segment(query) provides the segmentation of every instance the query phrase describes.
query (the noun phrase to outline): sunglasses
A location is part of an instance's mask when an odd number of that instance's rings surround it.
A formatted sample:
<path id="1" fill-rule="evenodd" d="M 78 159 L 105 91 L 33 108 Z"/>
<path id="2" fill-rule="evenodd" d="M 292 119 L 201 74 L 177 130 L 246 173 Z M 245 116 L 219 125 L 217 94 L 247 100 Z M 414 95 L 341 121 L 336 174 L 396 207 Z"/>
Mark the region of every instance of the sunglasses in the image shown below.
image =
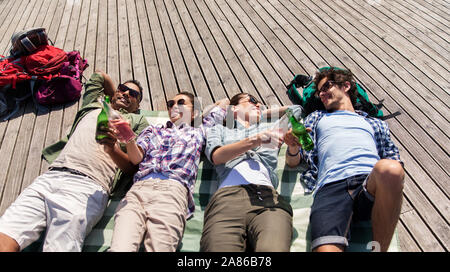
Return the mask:
<path id="1" fill-rule="evenodd" d="M 329 80 L 324 83 L 320 89 L 321 90 L 316 91 L 316 93 L 314 94 L 316 97 L 320 97 L 319 96 L 321 92 L 325 92 L 329 91 L 331 87 L 335 84 L 337 83 L 334 81 Z"/>
<path id="2" fill-rule="evenodd" d="M 124 93 L 128 91 L 129 95 L 137 99 L 140 97 L 140 92 L 137 91 L 131 88 L 130 88 L 123 84 L 119 84 L 118 89 L 120 92 Z"/>
<path id="3" fill-rule="evenodd" d="M 257 99 L 251 95 L 248 95 L 248 99 L 247 103 L 248 102 L 255 105 L 255 106 L 259 103 Z"/>
<path id="4" fill-rule="evenodd" d="M 185 105 L 186 102 L 185 99 L 180 99 L 176 101 L 175 100 L 171 100 L 167 101 L 167 105 L 168 109 L 172 108 L 175 104 L 180 105 Z"/>

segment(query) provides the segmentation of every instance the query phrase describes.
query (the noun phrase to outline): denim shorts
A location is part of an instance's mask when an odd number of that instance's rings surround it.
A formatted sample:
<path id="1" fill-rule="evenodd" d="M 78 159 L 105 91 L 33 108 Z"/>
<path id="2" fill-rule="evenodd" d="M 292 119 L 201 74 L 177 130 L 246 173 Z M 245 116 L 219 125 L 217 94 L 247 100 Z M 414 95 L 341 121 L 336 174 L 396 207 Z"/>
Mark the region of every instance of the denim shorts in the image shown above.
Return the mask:
<path id="1" fill-rule="evenodd" d="M 359 175 L 327 184 L 318 190 L 314 198 L 310 216 L 312 248 L 313 249 L 321 245 L 330 244 L 335 244 L 347 246 L 350 239 L 350 228 L 352 220 L 359 221 L 365 221 L 370 220 L 374 197 L 367 191 L 366 186 L 368 174 L 363 175 Z"/>

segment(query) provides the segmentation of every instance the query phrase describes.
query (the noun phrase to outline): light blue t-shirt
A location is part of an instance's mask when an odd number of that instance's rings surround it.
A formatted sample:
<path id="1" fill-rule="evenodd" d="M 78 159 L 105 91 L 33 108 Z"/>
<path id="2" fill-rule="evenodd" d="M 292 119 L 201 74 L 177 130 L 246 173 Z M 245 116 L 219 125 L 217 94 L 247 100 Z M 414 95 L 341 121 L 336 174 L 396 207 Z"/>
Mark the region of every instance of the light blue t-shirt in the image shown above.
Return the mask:
<path id="1" fill-rule="evenodd" d="M 317 126 L 316 142 L 318 149 L 319 168 L 317 189 L 326 184 L 344 179 L 353 176 L 363 174 L 369 174 L 377 161 L 380 159 L 376 148 L 376 143 L 373 130 L 369 123 L 361 116 L 356 113 L 348 111 L 336 111 L 331 113 L 327 113 L 319 122 Z"/>

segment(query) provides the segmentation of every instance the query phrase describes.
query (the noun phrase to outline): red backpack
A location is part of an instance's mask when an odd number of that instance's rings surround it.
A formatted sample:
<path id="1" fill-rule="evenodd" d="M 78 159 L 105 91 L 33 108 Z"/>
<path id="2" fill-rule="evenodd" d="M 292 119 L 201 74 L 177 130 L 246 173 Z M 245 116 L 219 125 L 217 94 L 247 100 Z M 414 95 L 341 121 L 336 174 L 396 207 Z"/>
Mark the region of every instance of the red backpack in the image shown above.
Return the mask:
<path id="1" fill-rule="evenodd" d="M 33 54 L 23 57 L 24 65 L 27 72 L 32 75 L 43 77 L 49 79 L 53 77 L 58 75 L 63 63 L 67 61 L 67 57 L 66 52 L 59 48 L 49 45 L 41 45 Z"/>
<path id="2" fill-rule="evenodd" d="M 58 76 L 54 77 L 40 85 L 35 93 L 36 102 L 43 105 L 48 105 L 61 104 L 74 101 L 80 98 L 82 89 L 82 85 L 81 81 L 83 72 L 88 66 L 87 61 L 81 58 L 80 53 L 77 51 L 67 52 L 67 61 L 63 62 Z"/>
<path id="3" fill-rule="evenodd" d="M 5 58 L 4 56 L 0 56 L 2 58 L 0 61 L 0 88 L 5 86 L 10 85 L 14 88 L 16 88 L 16 83 L 22 81 L 31 79 L 31 76 L 26 73 L 24 69 L 23 64 L 21 59 Z"/>

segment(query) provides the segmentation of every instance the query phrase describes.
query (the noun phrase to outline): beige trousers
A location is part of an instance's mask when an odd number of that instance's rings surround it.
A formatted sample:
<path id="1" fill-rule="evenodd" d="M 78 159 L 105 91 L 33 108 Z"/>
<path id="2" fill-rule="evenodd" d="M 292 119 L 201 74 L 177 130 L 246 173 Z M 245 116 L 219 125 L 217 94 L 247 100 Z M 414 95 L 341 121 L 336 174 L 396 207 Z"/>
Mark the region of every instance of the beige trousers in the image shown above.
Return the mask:
<path id="1" fill-rule="evenodd" d="M 188 189 L 178 181 L 172 180 L 149 179 L 136 182 L 127 193 L 118 206 L 116 211 L 114 228 L 111 245 L 109 251 L 131 252 L 138 252 L 142 241 L 147 252 L 175 252 L 182 238 L 186 221 Z"/>

